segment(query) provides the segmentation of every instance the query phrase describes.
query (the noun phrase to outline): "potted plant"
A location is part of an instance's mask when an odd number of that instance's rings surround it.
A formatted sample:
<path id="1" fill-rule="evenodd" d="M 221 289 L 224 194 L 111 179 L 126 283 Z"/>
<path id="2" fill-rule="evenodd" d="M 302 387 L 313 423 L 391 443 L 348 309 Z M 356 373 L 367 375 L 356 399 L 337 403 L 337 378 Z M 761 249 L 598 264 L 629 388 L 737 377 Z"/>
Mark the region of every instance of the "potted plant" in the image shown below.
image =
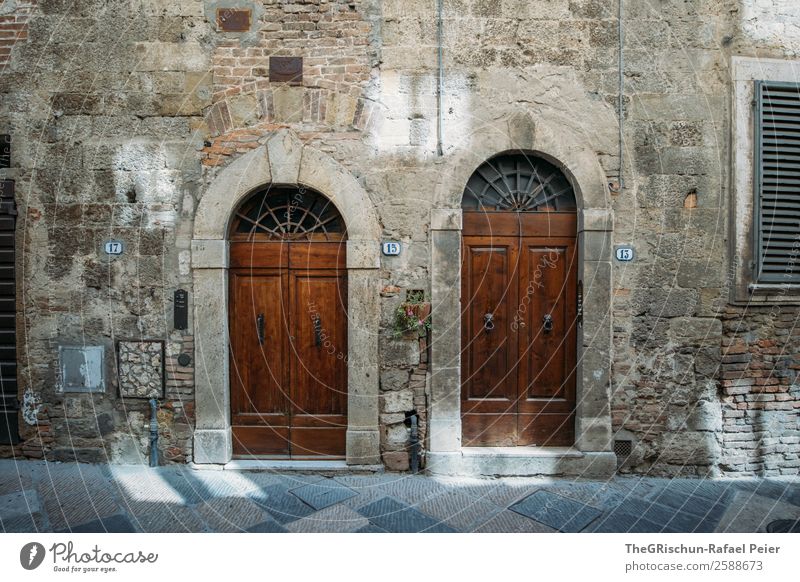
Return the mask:
<path id="1" fill-rule="evenodd" d="M 395 337 L 405 337 L 410 339 L 426 335 L 431 328 L 430 314 L 431 308 L 430 303 L 426 302 L 408 301 L 404 301 L 395 309 L 394 326 L 393 328 Z"/>

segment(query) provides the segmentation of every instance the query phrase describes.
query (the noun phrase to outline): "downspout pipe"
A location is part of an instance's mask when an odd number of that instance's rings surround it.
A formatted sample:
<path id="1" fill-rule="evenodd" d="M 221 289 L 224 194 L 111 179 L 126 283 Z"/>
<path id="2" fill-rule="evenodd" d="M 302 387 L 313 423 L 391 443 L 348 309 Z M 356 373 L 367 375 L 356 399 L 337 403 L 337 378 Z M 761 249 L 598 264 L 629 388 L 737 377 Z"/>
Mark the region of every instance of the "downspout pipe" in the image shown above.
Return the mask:
<path id="1" fill-rule="evenodd" d="M 150 444 L 149 467 L 156 467 L 159 465 L 158 452 L 158 422 L 157 417 L 158 401 L 154 398 L 149 401 L 151 411 L 150 426 Z"/>
<path id="2" fill-rule="evenodd" d="M 443 156 L 443 104 L 444 82 L 443 45 L 443 4 L 444 0 L 437 0 L 437 57 L 438 61 L 437 106 L 437 154 L 439 157 Z"/>
<path id="3" fill-rule="evenodd" d="M 618 136 L 619 176 L 619 191 L 621 192 L 624 187 L 624 148 L 623 144 L 624 136 L 624 108 L 623 104 L 624 98 L 624 69 L 625 65 L 624 56 L 624 29 L 623 22 L 624 0 L 618 0 L 618 102 L 619 132 Z"/>

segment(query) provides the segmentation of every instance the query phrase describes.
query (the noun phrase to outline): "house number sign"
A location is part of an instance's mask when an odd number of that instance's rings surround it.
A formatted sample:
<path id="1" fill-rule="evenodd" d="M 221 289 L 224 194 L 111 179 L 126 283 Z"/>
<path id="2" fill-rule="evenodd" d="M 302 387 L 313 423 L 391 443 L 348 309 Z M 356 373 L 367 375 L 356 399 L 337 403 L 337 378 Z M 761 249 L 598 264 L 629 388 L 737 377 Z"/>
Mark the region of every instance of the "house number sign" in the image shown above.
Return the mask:
<path id="1" fill-rule="evenodd" d="M 633 247 L 629 246 L 619 246 L 615 248 L 616 260 L 623 262 L 629 262 L 633 260 L 635 255 Z"/>
<path id="2" fill-rule="evenodd" d="M 389 256 L 396 256 L 400 254 L 401 250 L 401 243 L 397 242 L 384 242 L 382 245 L 382 251 L 384 255 Z"/>
<path id="3" fill-rule="evenodd" d="M 124 250 L 124 245 L 122 241 L 116 240 L 109 240 L 104 243 L 104 249 L 105 253 L 109 255 L 116 256 L 123 254 Z"/>

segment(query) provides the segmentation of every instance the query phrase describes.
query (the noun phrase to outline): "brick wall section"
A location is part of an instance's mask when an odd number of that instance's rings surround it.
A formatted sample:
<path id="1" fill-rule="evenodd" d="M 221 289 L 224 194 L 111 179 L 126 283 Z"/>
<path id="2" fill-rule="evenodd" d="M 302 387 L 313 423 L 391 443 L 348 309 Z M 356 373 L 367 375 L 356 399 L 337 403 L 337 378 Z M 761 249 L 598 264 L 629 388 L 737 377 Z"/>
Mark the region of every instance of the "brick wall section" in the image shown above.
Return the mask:
<path id="1" fill-rule="evenodd" d="M 194 336 L 187 335 L 183 336 L 176 353 L 167 356 L 165 374 L 165 397 L 161 412 L 160 425 L 160 449 L 165 459 L 174 462 L 186 462 L 191 460 L 192 444 L 192 437 L 194 426 L 194 393 Z M 179 354 L 186 354 L 192 359 L 187 366 L 181 366 L 178 362 Z"/>
<path id="2" fill-rule="evenodd" d="M 268 56 L 304 56 L 304 86 L 347 93 L 357 98 L 369 77 L 370 70 L 367 50 L 371 26 L 362 11 L 363 2 L 347 0 L 298 0 L 294 2 L 268 2 L 261 20 L 259 46 L 242 46 L 239 40 L 234 39 L 221 42 L 216 50 L 213 58 L 214 72 L 214 101 L 268 87 Z"/>
<path id="3" fill-rule="evenodd" d="M 800 330 L 797 326 L 797 309 L 790 307 L 776 308 L 749 308 L 746 314 L 741 309 L 727 308 L 723 316 L 723 347 L 720 377 L 723 421 L 721 469 L 725 472 L 748 475 L 796 475 L 800 466 L 800 385 L 797 380 L 800 363 Z"/>
<path id="4" fill-rule="evenodd" d="M 347 127 L 358 130 L 366 129 L 375 104 L 364 95 L 370 79 L 374 52 L 370 48 L 370 34 L 373 25 L 366 19 L 364 2 L 340 0 L 299 0 L 292 3 L 267 2 L 258 24 L 258 39 L 256 47 L 237 38 L 226 38 L 223 33 L 212 56 L 212 104 L 207 113 L 207 122 L 212 135 L 223 134 L 233 129 L 251 125 L 258 120 L 270 123 L 293 123 L 318 131 L 330 131 L 336 127 Z M 303 56 L 303 82 L 301 87 L 269 82 L 269 60 L 271 56 Z"/>
<path id="5" fill-rule="evenodd" d="M 7 3 L 12 10 L 5 12 L 0 6 L 0 69 L 1 71 L 10 60 L 12 51 L 16 43 L 27 40 L 28 36 L 28 21 L 32 12 L 36 9 L 37 4 L 37 0 L 18 0 L 13 3 Z"/>

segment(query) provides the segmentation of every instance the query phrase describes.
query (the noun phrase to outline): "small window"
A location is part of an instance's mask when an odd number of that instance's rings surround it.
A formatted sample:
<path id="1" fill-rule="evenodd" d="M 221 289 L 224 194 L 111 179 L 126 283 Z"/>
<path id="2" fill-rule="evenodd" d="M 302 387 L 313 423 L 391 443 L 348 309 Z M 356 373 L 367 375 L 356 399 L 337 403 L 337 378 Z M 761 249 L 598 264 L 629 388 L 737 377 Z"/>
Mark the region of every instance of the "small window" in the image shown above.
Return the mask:
<path id="1" fill-rule="evenodd" d="M 756 278 L 759 283 L 800 283 L 800 84 L 758 81 L 755 85 L 755 169 L 754 231 Z"/>

